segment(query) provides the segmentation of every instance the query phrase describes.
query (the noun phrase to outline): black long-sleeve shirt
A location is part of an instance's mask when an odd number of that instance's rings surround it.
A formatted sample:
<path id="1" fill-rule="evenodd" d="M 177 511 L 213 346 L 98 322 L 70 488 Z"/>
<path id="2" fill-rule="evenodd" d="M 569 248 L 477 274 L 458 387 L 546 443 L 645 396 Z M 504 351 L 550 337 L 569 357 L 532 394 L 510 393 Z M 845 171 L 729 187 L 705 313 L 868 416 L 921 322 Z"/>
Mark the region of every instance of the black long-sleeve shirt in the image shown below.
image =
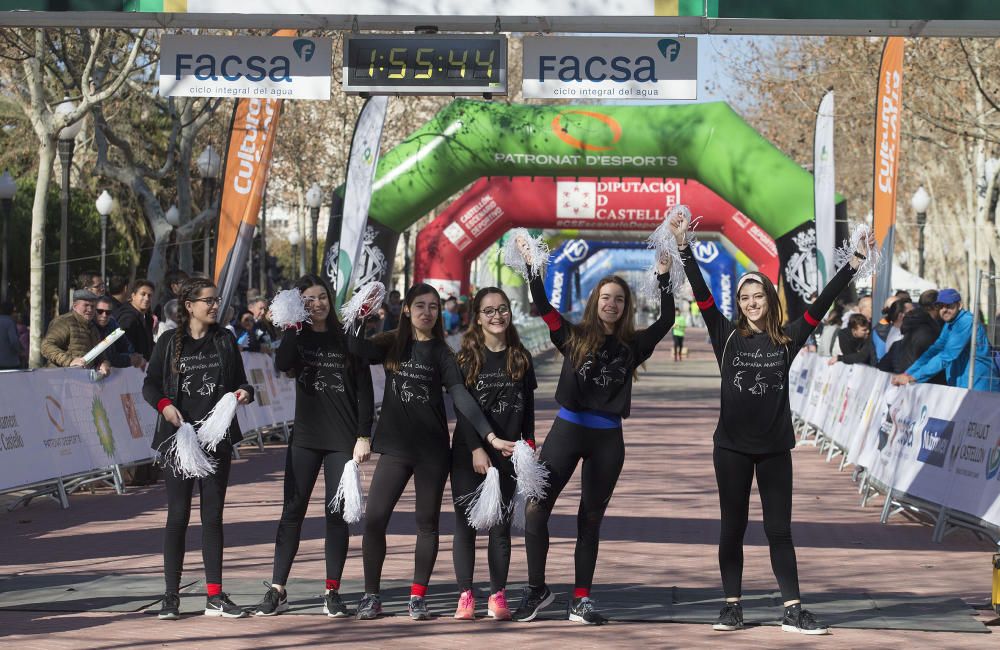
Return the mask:
<path id="1" fill-rule="evenodd" d="M 523 377 L 515 381 L 507 370 L 507 349 L 496 353 L 487 349 L 483 351 L 484 359 L 474 387 L 470 390 L 496 435 L 504 440 L 516 441 L 522 438 L 533 441 L 535 430 L 534 395 L 537 384 L 532 361 L 529 353 L 529 365 Z M 472 423 L 460 411 L 456 413 L 457 422 L 452 447 L 463 446 L 471 450 L 487 447 Z"/>
<path id="2" fill-rule="evenodd" d="M 783 331 L 791 340 L 785 345 L 775 345 L 766 333 L 753 333 L 749 336 L 740 335 L 733 323 L 719 311 L 694 258 L 688 249 L 682 252 L 686 274 L 708 329 L 721 374 L 721 400 L 720 415 L 714 436 L 715 446 L 750 454 L 774 453 L 792 449 L 795 445 L 788 395 L 788 371 L 793 360 L 828 309 L 854 276 L 854 271 L 848 264 L 836 274 L 802 316 L 784 326 Z"/>
<path id="3" fill-rule="evenodd" d="M 575 367 L 569 353 L 569 343 L 576 325 L 563 318 L 549 302 L 542 279 L 536 275 L 529 284 L 532 297 L 539 314 L 549 327 L 551 340 L 564 357 L 555 397 L 560 405 L 574 412 L 593 411 L 628 418 L 630 411 L 633 371 L 649 358 L 657 345 L 672 327 L 674 320 L 674 298 L 670 290 L 669 273 L 657 276 L 661 294 L 661 310 L 658 319 L 646 329 L 637 331 L 631 341 L 622 342 L 612 335 L 607 335 L 604 342 L 596 352 L 588 357 L 579 368 Z"/>
<path id="4" fill-rule="evenodd" d="M 397 371 L 385 370 L 386 379 L 380 417 L 372 438 L 372 451 L 413 459 L 424 457 L 445 458 L 450 451 L 448 425 L 442 390 L 447 389 L 453 400 L 456 410 L 467 418 L 483 439 L 493 430 L 476 401 L 465 387 L 463 377 L 454 355 L 446 342 L 437 338 L 425 341 L 413 341 L 404 353 Z M 354 335 L 348 338 L 350 352 L 372 364 L 383 364 L 388 351 L 370 340 Z"/>
<path id="5" fill-rule="evenodd" d="M 291 442 L 294 446 L 323 450 L 351 452 L 358 438 L 370 436 L 374 413 L 374 400 L 371 373 L 368 364 L 357 357 L 349 356 L 346 337 L 338 331 L 315 332 L 307 326 L 300 333 L 291 328 L 283 337 L 275 356 L 275 368 L 282 372 L 294 372 L 296 376 L 296 403 L 294 432 Z"/>

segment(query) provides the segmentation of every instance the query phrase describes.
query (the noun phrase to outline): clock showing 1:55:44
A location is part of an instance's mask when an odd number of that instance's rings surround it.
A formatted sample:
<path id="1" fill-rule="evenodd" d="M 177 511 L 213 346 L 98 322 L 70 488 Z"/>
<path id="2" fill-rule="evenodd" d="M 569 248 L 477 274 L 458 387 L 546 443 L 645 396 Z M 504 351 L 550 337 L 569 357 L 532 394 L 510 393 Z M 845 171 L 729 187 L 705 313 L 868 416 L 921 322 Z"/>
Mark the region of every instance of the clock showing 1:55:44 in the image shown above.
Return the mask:
<path id="1" fill-rule="evenodd" d="M 503 95 L 507 93 L 507 36 L 496 34 L 492 35 L 350 35 L 344 37 L 344 53 L 343 86 L 346 93 L 392 94 Z"/>

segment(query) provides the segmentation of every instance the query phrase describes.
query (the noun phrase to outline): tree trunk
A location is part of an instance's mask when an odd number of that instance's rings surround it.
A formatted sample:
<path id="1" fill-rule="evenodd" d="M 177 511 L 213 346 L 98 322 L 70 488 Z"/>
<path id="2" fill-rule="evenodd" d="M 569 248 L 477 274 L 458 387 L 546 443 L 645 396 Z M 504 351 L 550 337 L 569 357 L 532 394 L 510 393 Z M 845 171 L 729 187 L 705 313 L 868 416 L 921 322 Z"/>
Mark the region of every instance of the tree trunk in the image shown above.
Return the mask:
<path id="1" fill-rule="evenodd" d="M 41 141 L 38 151 L 39 160 L 35 193 L 32 209 L 30 248 L 30 268 L 29 327 L 30 331 L 29 346 L 29 367 L 39 368 L 43 362 L 40 349 L 41 340 L 44 335 L 46 304 L 46 292 L 44 284 L 45 268 L 45 233 L 47 202 L 47 193 L 51 178 L 51 173 L 56 151 L 56 140 L 54 136 Z"/>
<path id="2" fill-rule="evenodd" d="M 144 277 L 155 283 L 158 288 L 161 286 L 166 270 L 167 246 L 168 245 L 172 228 L 163 219 L 151 220 L 154 239 L 149 265 Z"/>

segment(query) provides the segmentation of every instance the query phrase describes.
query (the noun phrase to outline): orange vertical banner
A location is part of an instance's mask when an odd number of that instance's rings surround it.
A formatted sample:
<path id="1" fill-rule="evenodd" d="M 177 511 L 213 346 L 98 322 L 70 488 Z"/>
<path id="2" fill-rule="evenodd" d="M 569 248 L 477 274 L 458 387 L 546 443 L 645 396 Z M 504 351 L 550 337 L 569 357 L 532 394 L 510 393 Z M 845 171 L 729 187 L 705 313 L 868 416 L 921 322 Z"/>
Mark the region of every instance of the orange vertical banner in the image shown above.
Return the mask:
<path id="1" fill-rule="evenodd" d="M 880 248 L 882 262 L 873 279 L 873 313 L 877 313 L 891 291 L 891 272 L 895 233 L 896 209 L 896 196 L 901 126 L 904 39 L 900 37 L 889 37 L 884 47 L 880 69 L 876 109 L 874 152 L 873 211 L 873 229 L 877 244 Z"/>
<path id="2" fill-rule="evenodd" d="M 229 304 L 241 276 L 245 269 L 260 211 L 269 171 L 282 99 L 237 99 L 225 162 L 214 268 L 214 279 L 223 300 L 220 309 L 220 319 Z M 297 31 L 288 29 L 276 31 L 275 36 L 282 37 L 296 36 Z"/>

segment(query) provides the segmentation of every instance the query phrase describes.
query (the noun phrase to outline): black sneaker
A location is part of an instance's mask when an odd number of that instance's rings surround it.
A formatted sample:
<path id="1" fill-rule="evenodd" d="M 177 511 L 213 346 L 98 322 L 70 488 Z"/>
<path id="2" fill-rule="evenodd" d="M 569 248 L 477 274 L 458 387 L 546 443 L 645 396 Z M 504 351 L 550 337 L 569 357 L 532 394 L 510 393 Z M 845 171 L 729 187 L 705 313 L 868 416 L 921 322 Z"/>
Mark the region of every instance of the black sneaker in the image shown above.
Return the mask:
<path id="1" fill-rule="evenodd" d="M 732 631 L 739 630 L 744 628 L 744 623 L 742 607 L 740 602 L 727 602 L 720 611 L 718 621 L 713 625 L 713 629 L 717 631 Z"/>
<path id="2" fill-rule="evenodd" d="M 530 585 L 524 588 L 520 604 L 514 614 L 513 619 L 519 622 L 529 622 L 535 619 L 539 611 L 551 604 L 554 600 L 554 596 L 548 587 L 544 585 L 541 587 L 532 587 Z"/>
<path id="3" fill-rule="evenodd" d="M 588 597 L 575 598 L 570 605 L 568 611 L 568 620 L 591 625 L 602 625 L 608 622 L 608 619 L 601 615 L 596 609 L 596 603 Z"/>
<path id="4" fill-rule="evenodd" d="M 811 612 L 801 608 L 801 604 L 798 603 L 793 605 L 785 607 L 784 614 L 781 623 L 782 630 L 788 632 L 795 632 L 810 635 L 823 635 L 829 633 L 829 628 L 819 623 Z"/>
<path id="5" fill-rule="evenodd" d="M 165 593 L 158 616 L 159 620 L 175 620 L 179 619 L 179 595 L 176 593 Z"/>
<path id="6" fill-rule="evenodd" d="M 265 582 L 268 587 L 263 599 L 256 607 L 253 613 L 254 616 L 274 616 L 287 611 L 289 607 L 287 596 L 287 592 L 281 591 Z"/>
<path id="7" fill-rule="evenodd" d="M 429 620 L 430 616 L 428 612 L 425 598 L 420 596 L 411 596 L 409 600 L 408 607 L 410 618 L 416 621 Z"/>
<path id="8" fill-rule="evenodd" d="M 248 615 L 245 610 L 231 601 L 227 593 L 221 593 L 217 595 L 207 597 L 204 614 L 207 616 L 229 618 L 242 618 Z"/>
<path id="9" fill-rule="evenodd" d="M 324 606 L 323 611 L 328 617 L 337 618 L 347 617 L 349 615 L 346 607 L 337 590 L 331 590 L 324 595 Z"/>
<path id="10" fill-rule="evenodd" d="M 382 606 L 379 594 L 365 594 L 359 604 L 356 616 L 357 620 L 372 620 L 378 618 L 382 613 Z"/>

